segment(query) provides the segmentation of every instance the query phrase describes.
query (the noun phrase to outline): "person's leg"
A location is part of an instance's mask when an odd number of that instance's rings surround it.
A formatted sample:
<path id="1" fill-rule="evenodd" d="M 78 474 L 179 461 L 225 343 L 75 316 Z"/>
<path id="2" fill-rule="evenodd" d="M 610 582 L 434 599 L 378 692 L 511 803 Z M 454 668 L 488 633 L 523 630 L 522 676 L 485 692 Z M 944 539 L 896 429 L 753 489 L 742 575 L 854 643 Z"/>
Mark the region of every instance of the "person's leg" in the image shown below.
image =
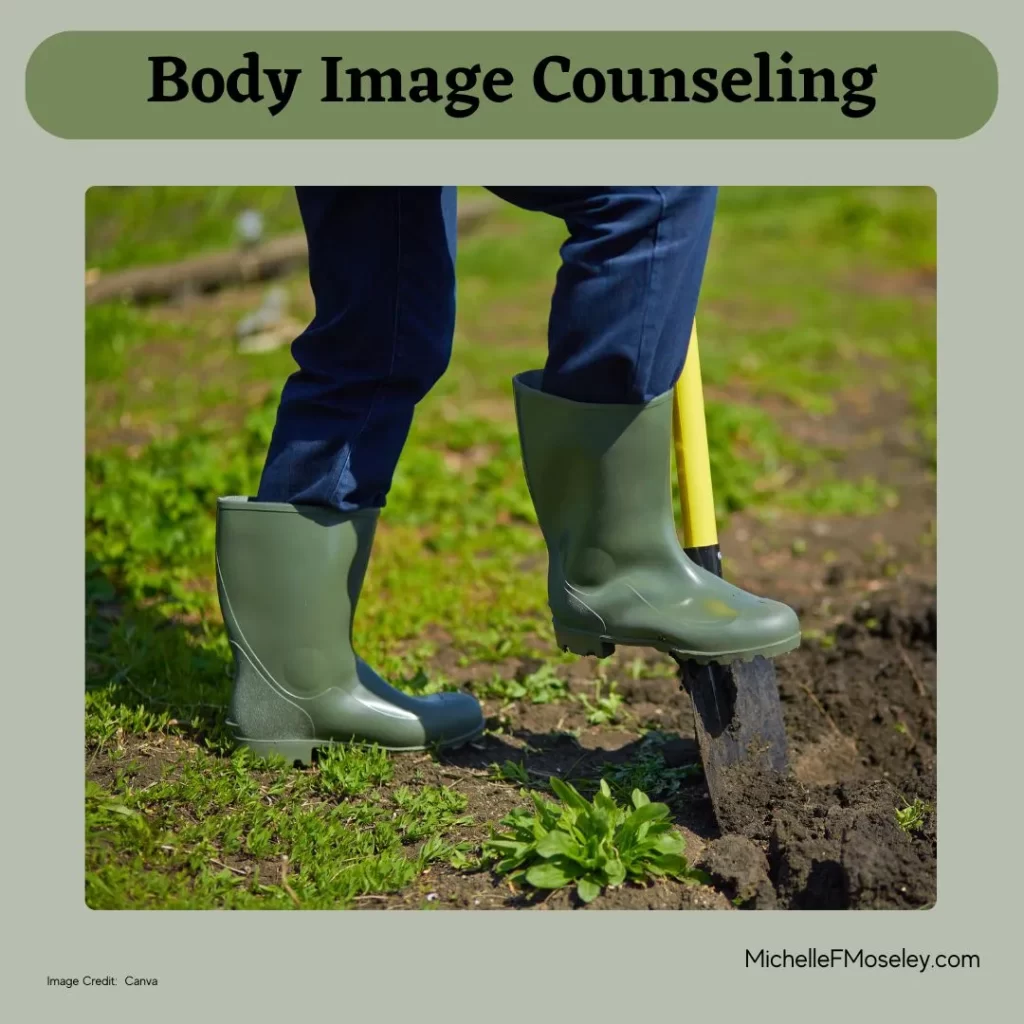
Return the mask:
<path id="1" fill-rule="evenodd" d="M 617 645 L 653 647 L 682 659 L 725 662 L 781 654 L 800 643 L 800 623 L 791 608 L 740 590 L 694 563 L 679 545 L 671 493 L 672 391 L 686 358 L 708 246 L 715 200 L 714 188 L 503 188 L 492 191 L 517 205 L 563 218 L 569 231 L 554 293 L 549 326 L 549 356 L 544 369 L 518 374 L 513 384 L 526 479 L 549 552 L 548 589 L 556 643 L 564 650 L 607 657 Z"/>
<path id="2" fill-rule="evenodd" d="M 285 384 L 258 493 L 259 500 L 320 505 L 343 511 L 382 507 L 417 405 L 446 369 L 450 356 L 455 309 L 455 189 L 435 187 L 301 187 L 296 190 L 308 242 L 310 280 L 315 299 L 315 318 L 291 347 L 298 369 Z"/>
<path id="3" fill-rule="evenodd" d="M 463 692 L 416 697 L 393 688 L 359 657 L 352 645 L 353 623 L 380 513 L 417 404 L 448 365 L 454 319 L 455 190 L 434 188 L 338 188 L 299 188 L 298 195 L 309 242 L 310 277 L 316 300 L 316 317 L 292 348 L 299 370 L 287 381 L 257 499 L 227 495 L 218 501 L 216 563 L 218 595 L 234 660 L 234 681 L 227 723 L 240 747 L 307 763 L 322 746 L 355 740 L 400 750 L 461 744 L 483 731 L 484 719 L 477 699 Z"/>
<path id="4" fill-rule="evenodd" d="M 543 389 L 549 393 L 584 402 L 641 404 L 671 389 L 682 370 L 707 255 L 717 194 L 714 187 L 492 187 L 491 192 L 522 208 L 546 213 L 564 220 L 570 235 L 561 250 L 562 260 L 552 301 L 549 326 L 549 355 L 543 377 Z"/>

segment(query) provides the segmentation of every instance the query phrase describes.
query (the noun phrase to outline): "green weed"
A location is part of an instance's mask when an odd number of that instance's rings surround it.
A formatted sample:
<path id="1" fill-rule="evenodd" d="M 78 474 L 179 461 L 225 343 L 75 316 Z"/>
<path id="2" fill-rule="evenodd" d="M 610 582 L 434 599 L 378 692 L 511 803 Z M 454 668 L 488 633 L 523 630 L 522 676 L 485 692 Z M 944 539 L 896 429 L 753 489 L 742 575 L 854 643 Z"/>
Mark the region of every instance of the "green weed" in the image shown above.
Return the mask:
<path id="1" fill-rule="evenodd" d="M 586 720 L 588 724 L 597 726 L 617 722 L 621 716 L 624 699 L 618 691 L 617 685 L 614 680 L 604 685 L 599 679 L 595 684 L 595 690 L 593 700 L 585 694 L 577 694 L 577 700 L 582 704 L 586 711 Z"/>
<path id="2" fill-rule="evenodd" d="M 911 802 L 904 800 L 903 807 L 896 808 L 895 813 L 897 823 L 900 829 L 908 834 L 920 831 L 924 826 L 927 816 L 932 811 L 932 807 L 920 798 L 916 798 Z"/>
<path id="3" fill-rule="evenodd" d="M 567 683 L 558 676 L 553 666 L 546 664 L 521 679 L 507 679 L 497 675 L 477 688 L 481 696 L 510 702 L 522 700 L 534 704 L 546 704 L 565 699 L 569 696 Z"/>
<path id="4" fill-rule="evenodd" d="M 560 804 L 531 792 L 534 811 L 519 807 L 500 821 L 509 831 L 493 832 L 482 848 L 498 874 L 537 889 L 552 890 L 574 885 L 580 901 L 591 902 L 606 888 L 620 886 L 626 881 L 643 882 L 662 876 L 695 883 L 704 879 L 690 867 L 684 855 L 685 841 L 668 820 L 669 810 L 664 804 L 653 803 L 639 789 L 632 792 L 631 807 L 620 806 L 612 797 L 608 783 L 604 781 L 591 803 L 569 784 L 552 777 L 551 786 Z"/>
<path id="5" fill-rule="evenodd" d="M 502 765 L 492 764 L 490 768 L 490 777 L 498 781 L 504 781 L 515 782 L 527 787 L 530 783 L 530 775 L 522 762 L 514 762 L 507 759 Z"/>

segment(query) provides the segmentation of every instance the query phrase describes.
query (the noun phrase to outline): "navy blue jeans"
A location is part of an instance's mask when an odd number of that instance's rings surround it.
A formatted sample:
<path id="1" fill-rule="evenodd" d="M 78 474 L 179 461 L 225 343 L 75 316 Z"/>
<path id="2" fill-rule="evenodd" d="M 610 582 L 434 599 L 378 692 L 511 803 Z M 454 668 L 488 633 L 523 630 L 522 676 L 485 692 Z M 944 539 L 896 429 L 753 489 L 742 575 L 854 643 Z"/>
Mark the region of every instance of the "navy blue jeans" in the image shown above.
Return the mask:
<path id="1" fill-rule="evenodd" d="M 448 187 L 300 187 L 297 196 L 308 241 L 310 280 L 315 299 L 315 317 L 291 348 L 298 370 L 286 381 L 258 494 L 261 500 L 325 505 L 345 511 L 383 505 L 417 405 L 444 373 L 450 358 L 455 316 L 456 192 Z M 567 230 L 551 304 L 543 390 L 582 402 L 641 404 L 674 387 L 684 362 L 708 249 L 717 191 L 711 187 L 494 187 L 489 191 L 516 206 L 563 219 Z"/>

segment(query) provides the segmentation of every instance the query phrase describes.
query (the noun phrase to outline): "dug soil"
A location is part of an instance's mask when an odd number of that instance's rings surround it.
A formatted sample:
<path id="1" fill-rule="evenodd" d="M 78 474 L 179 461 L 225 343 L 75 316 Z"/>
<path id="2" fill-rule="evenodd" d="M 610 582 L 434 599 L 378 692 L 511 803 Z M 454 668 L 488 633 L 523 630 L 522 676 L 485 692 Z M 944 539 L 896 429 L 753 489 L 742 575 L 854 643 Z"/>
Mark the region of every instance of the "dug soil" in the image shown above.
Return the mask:
<path id="1" fill-rule="evenodd" d="M 898 585 L 856 603 L 828 646 L 811 643 L 776 663 L 789 743 L 791 774 L 783 778 L 737 772 L 717 819 L 701 775 L 683 782 L 673 794 L 654 796 L 668 803 L 686 840 L 689 859 L 711 876 L 710 886 L 668 882 L 607 892 L 588 906 L 594 909 L 913 909 L 932 905 L 936 888 L 935 677 L 936 619 L 934 586 Z M 519 784 L 493 779 L 487 766 L 509 760 L 522 764 L 539 788 L 550 775 L 577 780 L 596 779 L 612 765 L 628 762 L 644 741 L 631 725 L 657 726 L 656 744 L 669 768 L 693 764 L 699 758 L 688 699 L 675 680 L 617 678 L 614 668 L 608 672 L 626 698 L 622 727 L 593 727 L 567 719 L 565 705 L 514 707 L 503 710 L 505 731 L 437 762 L 416 758 L 400 759 L 399 769 L 457 788 L 468 796 L 476 821 L 493 821 L 523 801 Z M 487 874 L 464 874 L 436 865 L 410 891 L 372 903 L 379 908 L 429 905 L 483 909 L 507 907 L 568 908 L 578 904 L 568 892 L 527 898 Z M 918 827 L 901 828 L 895 812 L 918 800 L 925 805 Z M 585 693 L 586 680 L 573 680 L 573 688 Z M 476 829 L 468 829 L 465 839 L 483 838 Z"/>
<path id="2" fill-rule="evenodd" d="M 709 886 L 666 882 L 605 892 L 586 909 L 920 909 L 935 903 L 937 861 L 935 483 L 910 435 L 867 433 L 880 417 L 899 424 L 899 410 L 860 409 L 848 404 L 827 426 L 834 441 L 839 431 L 848 445 L 845 472 L 866 474 L 898 488 L 899 502 L 871 517 L 782 517 L 769 522 L 737 515 L 721 539 L 729 575 L 743 585 L 786 601 L 800 612 L 806 638 L 800 649 L 775 661 L 789 748 L 790 774 L 785 778 L 736 775 L 716 818 L 702 775 L 697 771 L 668 794 L 651 794 L 667 803 L 687 841 L 687 857 L 711 878 Z M 469 798 L 469 814 L 490 823 L 523 801 L 520 782 L 497 781 L 487 767 L 507 761 L 520 762 L 540 788 L 551 775 L 586 783 L 652 746 L 652 736 L 669 768 L 699 762 L 691 707 L 670 662 L 652 655 L 637 673 L 637 651 L 619 651 L 605 663 L 583 658 L 569 667 L 571 690 L 590 694 L 599 675 L 616 684 L 625 701 L 617 724 L 590 725 L 578 703 L 484 705 L 500 732 L 437 763 L 414 757 L 400 771 L 436 772 L 438 782 L 455 786 Z M 487 873 L 468 874 L 434 865 L 410 891 L 369 903 L 380 909 L 408 907 L 568 909 L 581 906 L 570 892 L 527 897 Z M 901 825 L 896 813 L 916 804 L 920 814 Z M 526 676 L 537 666 L 525 661 L 505 668 Z M 478 841 L 488 833 L 482 828 L 468 828 L 465 838 Z M 444 671 L 457 676 L 453 658 Z"/>

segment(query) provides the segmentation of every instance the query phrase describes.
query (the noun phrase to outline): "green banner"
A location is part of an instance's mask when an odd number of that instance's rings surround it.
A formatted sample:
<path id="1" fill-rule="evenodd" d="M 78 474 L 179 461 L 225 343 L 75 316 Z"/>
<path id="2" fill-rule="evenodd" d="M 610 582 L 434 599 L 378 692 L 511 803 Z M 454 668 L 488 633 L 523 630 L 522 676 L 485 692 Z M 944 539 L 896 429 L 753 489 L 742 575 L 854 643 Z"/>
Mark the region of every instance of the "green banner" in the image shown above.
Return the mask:
<path id="1" fill-rule="evenodd" d="M 983 44 L 969 34 L 946 32 L 395 32 L 65 32 L 45 39 L 33 53 L 26 69 L 26 101 L 36 123 L 55 136 L 73 139 L 945 139 L 966 137 L 982 127 L 994 111 L 998 90 L 996 62 Z"/>

